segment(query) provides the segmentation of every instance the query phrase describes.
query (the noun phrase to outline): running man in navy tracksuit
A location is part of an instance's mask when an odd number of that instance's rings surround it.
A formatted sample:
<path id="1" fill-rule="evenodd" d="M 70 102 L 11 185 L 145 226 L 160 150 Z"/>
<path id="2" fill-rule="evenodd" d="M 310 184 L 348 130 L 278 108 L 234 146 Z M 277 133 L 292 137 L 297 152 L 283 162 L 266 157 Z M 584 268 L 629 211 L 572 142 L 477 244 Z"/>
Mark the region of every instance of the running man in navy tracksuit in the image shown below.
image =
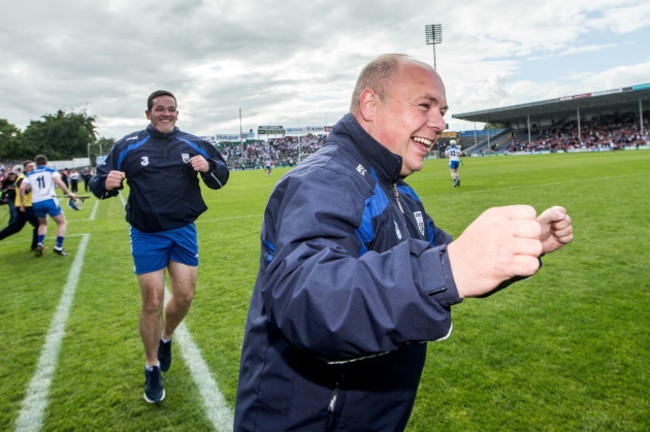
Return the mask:
<path id="1" fill-rule="evenodd" d="M 126 179 L 130 189 L 126 210 L 126 218 L 130 225 L 131 248 L 143 300 L 140 316 L 140 331 L 146 357 L 144 399 L 150 403 L 160 402 L 165 396 L 160 371 L 167 371 L 171 363 L 171 346 L 172 334 L 189 310 L 195 289 L 198 265 L 198 248 L 196 228 L 194 222 L 207 208 L 202 198 L 197 172 L 210 189 L 221 189 L 230 177 L 227 165 L 216 148 L 205 140 L 181 131 L 175 126 L 178 116 L 176 99 L 170 92 L 159 90 L 149 95 L 146 116 L 152 122 L 146 129 L 129 135 L 116 142 L 105 162 L 90 181 L 90 189 L 100 199 L 116 196 L 123 187 L 122 182 Z M 169 272 L 172 294 L 163 313 L 165 268 Z"/>

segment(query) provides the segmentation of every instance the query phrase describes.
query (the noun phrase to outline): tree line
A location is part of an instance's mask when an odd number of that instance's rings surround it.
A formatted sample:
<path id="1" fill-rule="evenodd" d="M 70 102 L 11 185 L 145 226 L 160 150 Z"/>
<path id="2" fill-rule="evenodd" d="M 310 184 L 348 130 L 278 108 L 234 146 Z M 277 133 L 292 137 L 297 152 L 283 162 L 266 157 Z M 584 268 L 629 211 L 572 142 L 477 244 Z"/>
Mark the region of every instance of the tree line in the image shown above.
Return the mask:
<path id="1" fill-rule="evenodd" d="M 44 154 L 50 160 L 65 160 L 90 156 L 93 163 L 101 148 L 106 150 L 110 149 L 115 140 L 111 138 L 97 138 L 95 122 L 95 117 L 83 112 L 78 113 L 59 110 L 54 114 L 45 114 L 38 120 L 32 120 L 23 132 L 8 120 L 0 118 L 0 160 L 13 161 L 32 160 L 37 154 Z"/>

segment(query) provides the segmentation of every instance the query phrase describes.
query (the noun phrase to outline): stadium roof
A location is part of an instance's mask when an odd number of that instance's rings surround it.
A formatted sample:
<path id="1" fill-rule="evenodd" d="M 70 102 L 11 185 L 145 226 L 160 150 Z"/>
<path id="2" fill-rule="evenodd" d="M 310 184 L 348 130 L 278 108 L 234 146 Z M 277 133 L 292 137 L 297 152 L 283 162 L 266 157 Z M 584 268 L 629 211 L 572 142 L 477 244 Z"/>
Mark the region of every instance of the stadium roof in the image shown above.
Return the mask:
<path id="1" fill-rule="evenodd" d="M 633 112 L 639 110 L 639 101 L 641 101 L 644 110 L 650 109 L 650 83 L 641 85 L 597 92 L 588 93 L 505 107 L 451 115 L 453 118 L 475 122 L 494 123 L 501 123 L 511 125 L 526 124 L 529 114 L 531 123 L 545 122 L 562 118 L 575 118 L 579 109 L 581 118 L 588 115 L 613 113 L 618 112 Z"/>

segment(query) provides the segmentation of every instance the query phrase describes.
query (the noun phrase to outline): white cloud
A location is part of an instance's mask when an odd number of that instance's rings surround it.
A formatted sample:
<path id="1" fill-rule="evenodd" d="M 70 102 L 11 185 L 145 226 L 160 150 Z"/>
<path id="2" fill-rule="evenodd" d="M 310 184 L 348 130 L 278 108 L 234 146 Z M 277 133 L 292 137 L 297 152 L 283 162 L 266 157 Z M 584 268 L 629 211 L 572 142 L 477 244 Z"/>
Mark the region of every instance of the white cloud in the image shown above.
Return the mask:
<path id="1" fill-rule="evenodd" d="M 433 64 L 432 47 L 425 44 L 424 25 L 442 23 L 444 42 L 436 47 L 438 69 L 446 83 L 451 114 L 544 99 L 550 92 L 578 93 L 578 84 L 600 89 L 649 81 L 650 67 L 642 39 L 650 33 L 650 5 L 638 0 L 549 0 L 540 4 L 510 0 L 485 0 L 449 3 L 445 7 L 421 0 L 332 2 L 323 0 L 273 2 L 266 0 L 198 0 L 85 2 L 81 0 L 60 0 L 54 3 L 29 0 L 5 4 L 0 21 L 0 68 L 1 116 L 23 129 L 30 121 L 60 109 L 88 112 L 96 117 L 100 135 L 117 138 L 146 124 L 144 113 L 146 96 L 155 89 L 165 88 L 176 92 L 181 113 L 179 127 L 196 134 L 230 133 L 239 131 L 239 108 L 243 111 L 244 130 L 265 124 L 282 124 L 286 126 L 332 124 L 348 110 L 350 95 L 359 70 L 372 58 L 384 52 L 403 52 Z M 558 72 L 559 59 L 579 56 L 598 56 L 613 49 L 620 50 L 615 63 L 597 61 L 598 68 L 574 65 Z M 529 74 L 530 65 L 553 64 L 547 73 Z M 604 42 L 602 31 L 624 39 Z"/>

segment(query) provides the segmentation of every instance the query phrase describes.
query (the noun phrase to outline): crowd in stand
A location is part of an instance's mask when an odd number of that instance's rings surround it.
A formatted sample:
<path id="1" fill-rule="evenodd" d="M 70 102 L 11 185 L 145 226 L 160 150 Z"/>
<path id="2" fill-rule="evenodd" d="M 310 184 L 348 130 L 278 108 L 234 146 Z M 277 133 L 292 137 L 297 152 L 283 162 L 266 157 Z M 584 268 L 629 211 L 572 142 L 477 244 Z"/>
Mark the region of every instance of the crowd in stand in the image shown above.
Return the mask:
<path id="1" fill-rule="evenodd" d="M 560 122 L 548 127 L 531 129 L 532 142 L 528 143 L 528 136 L 526 132 L 512 134 L 512 138 L 506 143 L 508 152 L 549 151 L 553 152 L 580 149 L 590 149 L 599 148 L 620 149 L 624 147 L 650 144 L 650 113 L 644 113 L 643 135 L 639 128 L 639 119 L 633 115 L 622 117 L 611 116 L 582 122 L 580 128 L 581 132 L 579 138 L 576 120 Z M 247 169 L 264 168 L 270 160 L 276 166 L 292 166 L 318 150 L 323 146 L 326 140 L 327 135 L 287 136 L 267 139 L 268 141 L 259 140 L 237 143 L 221 144 L 218 148 L 231 169 Z M 13 169 L 12 165 L 0 165 L 0 181 L 5 180 L 6 174 Z M 87 167 L 81 175 L 85 184 L 92 174 Z M 67 172 L 63 169 L 62 178 L 67 181 Z M 500 149 L 493 148 L 487 151 L 492 153 Z M 440 146 L 442 152 L 446 146 Z"/>
<path id="2" fill-rule="evenodd" d="M 309 135 L 307 136 L 286 136 L 279 138 L 270 138 L 267 142 L 261 141 L 248 141 L 244 143 L 236 143 L 221 145 L 219 150 L 224 157 L 231 168 L 241 169 L 254 168 L 263 168 L 268 160 L 272 160 L 275 165 L 285 165 L 292 166 L 300 160 L 320 149 L 326 140 L 326 136 L 317 136 Z"/>
<path id="3" fill-rule="evenodd" d="M 261 168 L 267 159 L 277 159 L 278 153 L 273 148 L 263 141 L 248 141 L 245 143 L 233 144 L 222 144 L 218 149 L 228 164 L 230 168 L 242 169 L 251 168 Z"/>
<path id="4" fill-rule="evenodd" d="M 561 122 L 545 128 L 536 128 L 531 130 L 532 142 L 528 142 L 527 134 L 518 135 L 514 134 L 506 151 L 511 152 L 534 151 L 566 151 L 578 149 L 620 149 L 624 147 L 644 145 L 650 142 L 650 119 L 644 114 L 643 134 L 641 134 L 638 117 L 632 115 L 624 117 L 603 117 L 589 121 L 581 122 L 580 129 L 580 136 L 578 136 L 578 126 L 576 121 Z"/>

